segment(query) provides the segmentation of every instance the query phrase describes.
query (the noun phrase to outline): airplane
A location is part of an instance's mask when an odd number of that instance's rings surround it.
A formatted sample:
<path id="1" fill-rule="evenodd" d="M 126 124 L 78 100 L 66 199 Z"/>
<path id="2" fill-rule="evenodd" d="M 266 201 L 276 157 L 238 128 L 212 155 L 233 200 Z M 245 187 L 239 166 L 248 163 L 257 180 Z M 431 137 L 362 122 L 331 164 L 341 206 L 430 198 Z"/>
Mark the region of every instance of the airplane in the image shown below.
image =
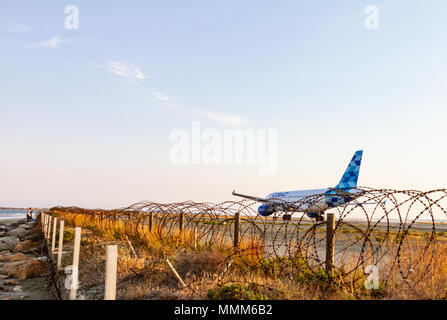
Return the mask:
<path id="1" fill-rule="evenodd" d="M 240 194 L 233 191 L 232 195 L 249 199 L 264 203 L 258 207 L 258 213 L 262 216 L 266 217 L 278 212 L 284 212 L 283 217 L 284 220 L 291 220 L 292 215 L 287 212 L 302 212 L 306 213 L 308 217 L 315 219 L 317 222 L 324 221 L 324 212 L 331 208 L 347 205 L 352 201 L 361 196 L 365 191 L 361 189 L 357 189 L 357 184 L 360 168 L 363 153 L 363 149 L 355 152 L 350 162 L 339 183 L 333 188 L 305 190 L 278 192 L 271 193 L 264 198 Z"/>

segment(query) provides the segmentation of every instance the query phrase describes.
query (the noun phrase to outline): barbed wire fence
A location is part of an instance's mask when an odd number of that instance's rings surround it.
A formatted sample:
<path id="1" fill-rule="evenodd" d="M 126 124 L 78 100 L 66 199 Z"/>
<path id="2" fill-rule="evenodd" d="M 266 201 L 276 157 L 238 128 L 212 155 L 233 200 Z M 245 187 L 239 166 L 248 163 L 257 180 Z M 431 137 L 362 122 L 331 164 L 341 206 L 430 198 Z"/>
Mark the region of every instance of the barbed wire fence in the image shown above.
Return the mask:
<path id="1" fill-rule="evenodd" d="M 228 261 L 237 261 L 254 268 L 274 260 L 282 265 L 282 273 L 311 275 L 327 283 L 358 288 L 365 287 L 365 280 L 374 268 L 381 271 L 380 286 L 385 288 L 404 284 L 415 291 L 426 281 L 434 281 L 433 277 L 447 256 L 447 224 L 443 221 L 447 220 L 447 188 L 429 191 L 376 189 L 363 187 L 361 196 L 344 206 L 334 207 L 327 211 L 328 220 L 320 223 L 308 218 L 305 212 L 293 211 L 306 202 L 310 207 L 328 196 L 323 194 L 291 203 L 280 203 L 281 199 L 275 199 L 294 216 L 292 220 L 282 220 L 278 211 L 269 217 L 260 217 L 256 210 L 259 203 L 251 200 L 229 201 L 216 204 L 190 201 L 164 204 L 147 201 L 134 204 L 126 208 L 112 210 L 86 209 L 75 207 L 54 207 L 49 210 L 50 215 L 64 219 L 76 226 L 81 217 L 85 224 L 100 224 L 102 228 L 112 231 L 120 228 L 125 236 L 135 241 L 146 239 L 148 232 L 152 239 L 164 244 L 190 248 L 218 246 L 225 249 Z M 347 195 L 342 192 L 329 195 L 342 197 Z M 330 217 L 336 217 L 332 225 Z"/>

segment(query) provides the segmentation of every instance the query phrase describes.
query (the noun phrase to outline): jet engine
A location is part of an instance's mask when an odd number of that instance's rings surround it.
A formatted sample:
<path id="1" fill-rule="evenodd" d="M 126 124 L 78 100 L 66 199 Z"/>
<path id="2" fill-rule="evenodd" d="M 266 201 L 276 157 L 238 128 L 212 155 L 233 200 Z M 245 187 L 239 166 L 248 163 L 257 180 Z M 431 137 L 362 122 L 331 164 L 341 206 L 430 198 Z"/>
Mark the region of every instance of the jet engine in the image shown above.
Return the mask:
<path id="1" fill-rule="evenodd" d="M 307 216 L 311 218 L 316 219 L 317 222 L 324 221 L 324 214 L 320 212 L 306 212 Z"/>
<path id="2" fill-rule="evenodd" d="M 261 216 L 268 216 L 272 215 L 275 211 L 274 207 L 272 205 L 268 204 L 264 204 L 260 206 L 259 205 L 258 212 Z"/>

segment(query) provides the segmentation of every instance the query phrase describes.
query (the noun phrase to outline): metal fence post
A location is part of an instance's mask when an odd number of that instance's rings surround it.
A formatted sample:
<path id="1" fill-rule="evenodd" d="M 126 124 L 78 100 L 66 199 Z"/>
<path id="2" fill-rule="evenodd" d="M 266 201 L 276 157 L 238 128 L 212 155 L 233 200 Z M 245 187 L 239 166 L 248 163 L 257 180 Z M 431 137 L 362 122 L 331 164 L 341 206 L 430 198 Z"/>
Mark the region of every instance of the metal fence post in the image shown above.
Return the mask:
<path id="1" fill-rule="evenodd" d="M 234 246 L 235 248 L 239 246 L 240 238 L 240 212 L 238 212 L 235 214 L 234 221 Z"/>
<path id="2" fill-rule="evenodd" d="M 328 273 L 332 273 L 334 264 L 334 258 L 335 236 L 335 217 L 333 213 L 328 213 L 327 216 L 327 227 L 326 248 L 326 272 Z"/>

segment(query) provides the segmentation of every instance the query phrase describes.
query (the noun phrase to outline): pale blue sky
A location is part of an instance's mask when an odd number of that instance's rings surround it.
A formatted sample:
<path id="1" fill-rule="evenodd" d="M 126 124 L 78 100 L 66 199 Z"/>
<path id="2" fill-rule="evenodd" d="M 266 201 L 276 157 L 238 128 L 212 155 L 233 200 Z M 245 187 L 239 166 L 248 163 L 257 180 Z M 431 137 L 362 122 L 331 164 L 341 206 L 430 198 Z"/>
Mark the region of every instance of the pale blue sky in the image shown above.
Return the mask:
<path id="1" fill-rule="evenodd" d="M 217 201 L 231 199 L 232 190 L 264 196 L 271 191 L 335 186 L 355 150 L 364 149 L 364 158 L 359 180 L 361 186 L 424 189 L 445 187 L 447 179 L 446 127 L 447 49 L 445 38 L 447 30 L 447 2 L 440 0 L 425 2 L 417 0 L 285 1 L 120 1 L 58 1 L 3 1 L 0 5 L 0 103 L 1 128 L 0 205 L 40 206 L 77 205 L 88 207 L 121 207 L 140 200 L 167 202 L 184 200 Z M 208 116 L 206 112 L 231 115 L 246 120 L 239 128 L 270 128 L 279 130 L 278 172 L 269 176 L 258 176 L 258 166 L 224 165 L 172 165 L 169 161 L 169 133 L 176 128 L 190 130 L 192 120 L 200 120 L 203 127 L 221 130 L 232 127 Z M 80 30 L 66 30 L 64 8 L 71 4 L 79 6 Z M 364 9 L 368 4 L 379 7 L 380 30 L 366 30 Z"/>

